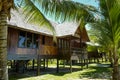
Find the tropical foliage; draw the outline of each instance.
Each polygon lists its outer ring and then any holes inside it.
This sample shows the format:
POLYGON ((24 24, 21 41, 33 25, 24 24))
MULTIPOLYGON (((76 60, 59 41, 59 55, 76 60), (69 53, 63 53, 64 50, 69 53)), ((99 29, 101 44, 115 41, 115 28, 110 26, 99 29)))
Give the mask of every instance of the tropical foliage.
MULTIPOLYGON (((23 4, 21 7, 23 10, 24 8, 23 12, 26 17, 24 17, 28 20, 27 21, 35 24, 40 26, 42 25, 53 31, 53 35, 54 33, 54 29, 50 23, 46 18, 40 9, 41 8, 45 14, 53 15, 52 17, 54 16, 56 20, 59 19, 63 22, 63 21, 68 20, 73 20, 82 21, 82 23, 86 22, 88 19, 90 22, 91 18, 89 17, 93 17, 91 12, 89 11, 95 11, 93 10, 95 9, 90 6, 86 6, 82 4, 76 3, 72 1, 60 0, 21 0, 23 4)), ((14 8, 14 4, 17 2, 14 3, 15 0, 0 0, 0 79, 2 80, 6 80, 8 79, 7 74, 7 28, 8 30, 7 25, 7 18, 11 19, 10 18, 10 12, 11 8, 14 8)))
POLYGON ((23 3, 19 5, 21 6, 23 10, 23 14, 26 15, 25 18, 29 23, 31 23, 36 24, 40 26, 42 25, 43 27, 45 26, 50 30, 52 30, 53 34, 55 34, 54 29, 51 24, 50 21, 50 20, 46 19, 46 16, 51 18, 48 19, 52 19, 51 21, 53 21, 61 23, 65 21, 71 21, 73 20, 79 22, 77 23, 82 23, 79 25, 84 26, 89 20, 89 22, 94 20, 94 17, 93 12, 96 13, 97 13, 97 12, 96 8, 88 5, 86 5, 72 1, 73 0, 21 0, 22 2, 23 3))
POLYGON ((54 27, 52 26, 50 22, 43 14, 40 10, 35 4, 36 3, 30 0, 23 0, 21 5, 20 5, 23 11, 23 14, 26 16, 24 17, 26 21, 32 24, 37 25, 40 27, 41 26, 45 27, 49 30, 55 33, 54 27))
POLYGON ((43 0, 42 5, 42 9, 46 14, 50 14, 49 15, 54 17, 56 19, 54 20, 59 20, 63 22, 67 20, 70 20, 68 21, 73 20, 79 21, 81 18, 82 17, 84 17, 84 20, 88 21, 86 20, 91 20, 93 17, 94 19, 94 17, 91 11, 97 11, 94 7, 87 5, 86 5, 79 3, 69 0, 70 1, 65 0, 61 0, 59 1, 55 0, 49 1, 51 0, 45 0, 47 1, 43 0))
POLYGON ((111 1, 107 0, 98 0, 100 1, 100 5, 101 13, 103 16, 101 20, 102 21, 99 21, 91 25, 95 26, 97 26, 93 28, 97 30, 97 34, 96 34, 99 39, 99 43, 107 49, 112 57, 113 65, 113 80, 119 80, 119 72, 118 63, 119 55, 119 51, 118 51, 120 47, 119 45, 120 39, 120 18, 119 20, 120 16, 120 0, 115 0, 111 1))

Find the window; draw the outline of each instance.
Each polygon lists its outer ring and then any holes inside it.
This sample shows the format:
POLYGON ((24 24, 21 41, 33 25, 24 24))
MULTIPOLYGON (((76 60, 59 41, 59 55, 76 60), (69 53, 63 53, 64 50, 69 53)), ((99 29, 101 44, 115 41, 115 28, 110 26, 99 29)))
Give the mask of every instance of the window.
POLYGON ((44 46, 45 42, 45 36, 43 36, 42 39, 42 43, 44 46))
POLYGON ((22 48, 27 47, 25 46, 26 42, 26 32, 22 31, 19 33, 19 37, 18 46, 22 48))
POLYGON ((33 36, 32 33, 27 33, 27 48, 32 48, 33 44, 32 37, 33 36))
POLYGON ((39 42, 38 36, 39 35, 35 34, 33 36, 33 48, 38 48, 38 40, 39 42))
POLYGON ((38 43, 39 39, 38 41, 38 35, 36 34, 31 33, 22 31, 20 31, 19 36, 18 47, 23 48, 38 48, 38 43))

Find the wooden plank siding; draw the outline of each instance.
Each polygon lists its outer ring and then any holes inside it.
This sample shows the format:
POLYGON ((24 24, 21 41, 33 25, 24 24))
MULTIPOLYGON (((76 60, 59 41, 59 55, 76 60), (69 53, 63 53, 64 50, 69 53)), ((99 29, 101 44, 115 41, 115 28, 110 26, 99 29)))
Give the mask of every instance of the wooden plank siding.
POLYGON ((53 37, 42 35, 40 35, 40 40, 38 52, 38 55, 40 55, 40 58, 57 58, 58 53, 58 49, 57 46, 53 45, 55 44, 53 40, 53 37))
POLYGON ((57 47, 54 46, 53 38, 51 37, 39 34, 38 35, 38 41, 39 39, 38 44, 39 47, 37 48, 32 48, 22 47, 24 48, 18 47, 19 32, 22 31, 17 29, 12 28, 8 28, 8 60, 26 60, 33 59, 37 59, 37 55, 40 55, 42 59, 42 55, 44 59, 44 55, 47 59, 47 57, 56 58, 57 54, 57 47), (51 57, 52 56, 54 57, 51 57))
POLYGON ((69 39, 65 38, 59 38, 57 43, 58 49, 58 59, 64 59, 69 60, 71 55, 70 52, 70 44, 69 39))
MULTIPOLYGON (((8 60, 24 60, 33 59, 37 59, 37 56, 40 55, 42 59, 43 58, 52 58, 67 59, 67 60, 70 59, 70 58, 72 54, 71 49, 72 47, 77 48, 79 48, 81 43, 80 42, 79 38, 73 36, 69 36, 58 38, 57 36, 57 42, 56 46, 53 40, 53 37, 52 36, 48 36, 41 34, 35 34, 38 35, 38 48, 36 48, 18 47, 19 35, 20 31, 24 31, 22 30, 12 28, 8 28, 8 60)), ((33 32, 25 31, 27 33, 32 34, 32 37, 34 33, 33 32)), ((86 38, 84 39, 83 37, 85 36, 81 36, 84 43, 84 41, 89 39, 86 38)), ((79 30, 77 30, 77 34, 80 35, 79 32, 79 30)), ((27 44, 26 42, 25 45, 27 44)))
POLYGON ((12 28, 8 28, 8 60, 22 60, 35 59, 37 55, 37 49, 27 48, 19 48, 18 46, 18 42, 19 30, 12 28))
POLYGON ((12 54, 15 54, 17 49, 18 36, 18 30, 9 28, 8 31, 8 52, 12 54))
MULTIPOLYGON (((12 56, 15 55, 17 51, 17 47, 18 37, 18 30, 10 28, 8 28, 8 42, 7 40, 8 44, 7 42, 8 48, 8 60, 13 59, 12 56)), ((15 57, 16 56, 14 56, 14 57, 15 57)))
POLYGON ((49 55, 47 56, 52 55, 57 55, 57 47, 45 45, 40 45, 40 51, 39 55, 49 55))

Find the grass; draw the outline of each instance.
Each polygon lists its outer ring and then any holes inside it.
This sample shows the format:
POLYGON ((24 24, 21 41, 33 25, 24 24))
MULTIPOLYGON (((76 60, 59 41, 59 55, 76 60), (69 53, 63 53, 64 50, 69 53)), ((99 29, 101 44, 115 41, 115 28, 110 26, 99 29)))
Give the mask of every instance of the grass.
MULTIPOLYGON (((39 76, 24 74, 13 74, 9 76, 10 79, 8 80, 110 80, 111 76, 110 74, 111 68, 109 68, 107 64, 89 64, 89 68, 86 69, 86 68, 82 70, 78 69, 76 70, 72 70, 75 72, 70 73, 69 69, 68 71, 64 71, 64 69, 58 73, 54 73, 57 71, 51 71, 50 73, 50 70, 48 74, 47 72, 44 74, 42 74, 39 76)), ((80 67, 78 66, 73 66, 76 67, 80 67)), ((35 74, 35 73, 36 72, 32 73, 35 74)), ((55 70, 54 68, 53 70, 55 70)))

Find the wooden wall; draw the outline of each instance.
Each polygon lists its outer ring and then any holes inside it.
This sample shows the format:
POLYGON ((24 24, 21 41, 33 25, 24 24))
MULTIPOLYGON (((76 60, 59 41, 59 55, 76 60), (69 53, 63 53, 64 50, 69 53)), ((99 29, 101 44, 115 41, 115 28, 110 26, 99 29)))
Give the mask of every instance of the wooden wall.
POLYGON ((72 40, 71 43, 71 47, 78 48, 80 47, 80 41, 78 40, 72 40))
POLYGON ((46 58, 50 56, 55 56, 56 58, 57 54, 57 48, 58 47, 54 46, 53 38, 49 36, 42 35, 38 35, 39 40, 38 45, 40 47, 36 48, 22 48, 18 47, 18 43, 19 35, 20 30, 12 28, 9 28, 8 31, 8 60, 23 60, 36 59, 38 54, 42 56, 46 56, 46 58))
POLYGON ((49 58, 50 56, 54 56, 51 58, 56 58, 58 55, 60 59, 69 59, 71 55, 70 48, 73 47, 79 47, 80 42, 79 44, 79 42, 75 42, 76 40, 74 41, 74 37, 72 42, 70 42, 71 39, 67 37, 65 38, 66 37, 62 38, 58 38, 57 44, 55 47, 55 44, 53 40, 53 37, 48 36, 40 34, 38 36, 39 40, 38 41, 38 46, 40 47, 36 48, 19 48, 18 45, 19 34, 20 30, 12 28, 9 28, 8 31, 8 60, 21 60, 36 59, 38 54, 39 55, 40 55, 42 59, 42 56, 45 56, 45 58, 49 58))
POLYGON ((38 36, 40 37, 40 41, 39 45, 45 45, 54 46, 53 43, 54 45, 53 37, 42 35, 38 36))
POLYGON ((57 42, 58 50, 58 58, 61 59, 65 59, 69 60, 71 55, 70 52, 70 40, 66 38, 59 38, 57 42))
POLYGON ((17 29, 9 28, 8 29, 8 53, 11 54, 16 54, 17 50, 17 46, 18 38, 18 30, 17 29))
POLYGON ((8 28, 8 52, 7 57, 8 55, 8 60, 22 60, 35 59, 37 56, 37 49, 27 48, 19 48, 18 46, 18 42, 19 32, 20 30, 12 28, 8 28))
POLYGON ((47 57, 52 56, 56 57, 57 55, 57 47, 55 46, 54 45, 53 37, 48 36, 40 35, 40 39, 39 48, 39 52, 38 50, 39 55, 44 56, 49 56, 47 57))

